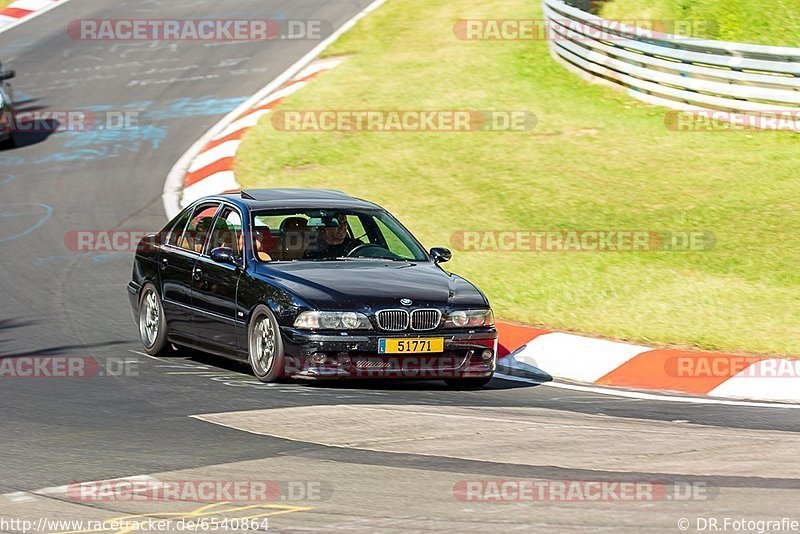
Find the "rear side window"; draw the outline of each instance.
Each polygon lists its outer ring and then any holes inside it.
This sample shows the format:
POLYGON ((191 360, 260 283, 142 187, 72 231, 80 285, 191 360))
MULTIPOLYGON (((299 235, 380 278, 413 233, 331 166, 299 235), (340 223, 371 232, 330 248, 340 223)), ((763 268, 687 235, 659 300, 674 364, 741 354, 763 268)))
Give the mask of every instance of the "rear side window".
POLYGON ((192 210, 186 210, 175 222, 171 227, 168 235, 167 244, 176 247, 178 247, 188 222, 192 214, 192 210))
POLYGON ((204 204, 196 207, 183 235, 178 244, 180 248, 194 252, 201 253, 207 238, 211 233, 215 214, 219 207, 218 203, 212 204, 204 204))

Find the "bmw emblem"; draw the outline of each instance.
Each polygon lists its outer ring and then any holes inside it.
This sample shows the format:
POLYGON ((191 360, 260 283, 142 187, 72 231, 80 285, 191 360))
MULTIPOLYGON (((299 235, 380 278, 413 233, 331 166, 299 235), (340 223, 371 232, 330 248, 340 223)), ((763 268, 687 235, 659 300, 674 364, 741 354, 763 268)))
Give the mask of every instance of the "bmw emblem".
POLYGON ((413 304, 412 300, 411 300, 407 298, 404 298, 400 300, 400 303, 405 306, 410 306, 413 304))

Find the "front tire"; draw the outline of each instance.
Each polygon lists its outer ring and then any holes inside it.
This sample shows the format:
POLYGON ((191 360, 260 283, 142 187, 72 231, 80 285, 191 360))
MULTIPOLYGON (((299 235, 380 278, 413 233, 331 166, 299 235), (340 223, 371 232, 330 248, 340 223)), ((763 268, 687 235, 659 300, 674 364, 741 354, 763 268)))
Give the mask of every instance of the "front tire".
POLYGON ((445 382, 449 388, 459 390, 468 390, 481 388, 487 384, 493 379, 493 375, 485 377, 471 378, 445 379, 445 382))
POLYGON ((261 305, 254 310, 248 330, 248 350, 251 369, 258 380, 265 383, 274 382, 282 376, 284 361, 284 348, 278 323, 271 311, 265 306, 261 305))
POLYGON ((149 283, 144 286, 140 296, 138 313, 139 331, 141 341, 147 354, 156 356, 166 352, 168 345, 167 341, 166 322, 162 303, 159 295, 154 285, 149 283))

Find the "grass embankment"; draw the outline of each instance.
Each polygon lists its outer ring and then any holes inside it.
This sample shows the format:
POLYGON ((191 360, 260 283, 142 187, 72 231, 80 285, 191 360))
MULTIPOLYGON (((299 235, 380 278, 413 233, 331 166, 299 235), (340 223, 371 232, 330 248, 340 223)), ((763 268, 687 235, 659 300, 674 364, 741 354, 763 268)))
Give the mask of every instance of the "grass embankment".
POLYGON ((615 0, 603 4, 599 14, 606 18, 615 19, 707 21, 712 24, 693 24, 692 29, 698 33, 693 36, 730 41, 782 46, 800 46, 800 0, 615 0))
POLYGON ((550 59, 546 42, 469 42, 454 38, 453 23, 460 18, 542 18, 540 6, 529 0, 442 0, 391 0, 341 39, 328 53, 352 55, 342 65, 318 79, 284 103, 280 109, 400 110, 419 109, 531 110, 539 118, 535 130, 523 132, 429 133, 304 133, 275 131, 268 116, 246 137, 237 162, 239 179, 245 187, 289 186, 335 188, 376 201, 395 213, 427 246, 448 245, 454 232, 462 230, 608 230, 623 229, 708 231, 716 235, 716 248, 707 252, 590 253, 526 252, 455 252, 450 268, 484 288, 499 317, 552 328, 646 342, 690 345, 711 349, 800 355, 800 248, 795 237, 800 225, 799 135, 788 133, 690 133, 670 131, 664 125, 664 109, 646 105, 610 89, 587 84, 550 59))

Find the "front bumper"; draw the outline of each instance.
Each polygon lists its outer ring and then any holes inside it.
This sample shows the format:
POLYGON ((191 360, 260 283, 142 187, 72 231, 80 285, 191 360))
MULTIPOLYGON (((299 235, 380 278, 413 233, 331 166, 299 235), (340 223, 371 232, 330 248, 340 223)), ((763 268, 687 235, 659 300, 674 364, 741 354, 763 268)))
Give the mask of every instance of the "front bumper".
POLYGON ((496 367, 497 353, 497 331, 493 328, 472 330, 396 333, 385 333, 377 332, 353 334, 345 333, 313 333, 284 326, 281 330, 285 348, 285 368, 284 375, 310 379, 359 378, 409 378, 418 379, 475 378, 491 376, 496 367), (444 351, 440 353, 408 354, 378 354, 379 340, 390 338, 444 338, 444 351), (486 351, 492 352, 489 358, 485 357, 486 351))
POLYGON ((139 295, 140 286, 132 281, 127 285, 127 289, 129 300, 131 306, 134 322, 138 323, 138 317, 139 295))

